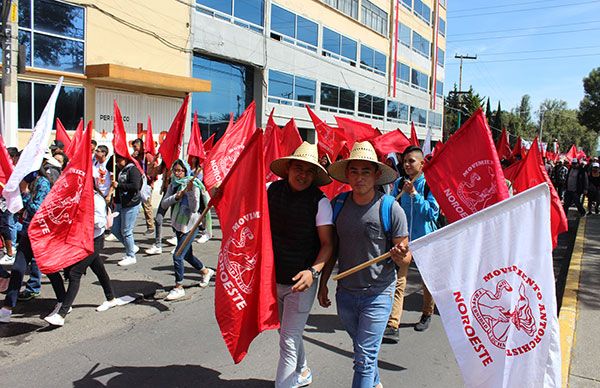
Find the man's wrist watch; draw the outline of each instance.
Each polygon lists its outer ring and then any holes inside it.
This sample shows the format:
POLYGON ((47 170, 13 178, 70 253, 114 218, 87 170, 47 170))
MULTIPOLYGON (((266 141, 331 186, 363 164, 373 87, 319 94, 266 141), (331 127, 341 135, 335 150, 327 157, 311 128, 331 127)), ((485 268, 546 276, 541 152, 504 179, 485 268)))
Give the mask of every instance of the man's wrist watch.
POLYGON ((310 273, 311 272, 313 279, 318 279, 321 274, 321 271, 316 270, 315 268, 311 266, 309 269, 310 273))

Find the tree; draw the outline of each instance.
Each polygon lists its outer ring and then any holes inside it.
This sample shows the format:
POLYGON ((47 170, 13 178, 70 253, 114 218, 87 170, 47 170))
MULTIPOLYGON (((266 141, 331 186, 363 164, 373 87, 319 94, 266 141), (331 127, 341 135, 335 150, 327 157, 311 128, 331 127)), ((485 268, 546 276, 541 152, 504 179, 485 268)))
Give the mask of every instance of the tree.
POLYGON ((591 130, 595 131, 596 133, 600 133, 600 67, 591 71, 589 75, 583 79, 584 97, 580 103, 579 110, 577 117, 580 124, 585 126, 591 130))
POLYGON ((501 104, 499 100, 497 109, 493 118, 492 126, 496 128, 497 129, 501 130, 503 126, 502 113, 501 104))
POLYGON ((491 122, 492 118, 492 113, 491 106, 490 97, 487 98, 486 110, 485 115, 486 113, 486 118, 489 124, 491 122))
POLYGON ((473 113, 483 105, 483 98, 473 91, 472 85, 468 91, 460 93, 455 83, 453 90, 449 92, 446 101, 447 108, 445 109, 444 140, 459 128, 459 117, 460 119, 460 125, 470 118, 473 113))
POLYGON ((577 110, 571 110, 567 108, 567 102, 560 100, 544 100, 540 106, 540 111, 543 112, 543 141, 549 144, 556 138, 561 147, 561 152, 566 152, 569 147, 574 144, 583 149, 588 155, 596 153, 598 134, 579 123, 577 110))

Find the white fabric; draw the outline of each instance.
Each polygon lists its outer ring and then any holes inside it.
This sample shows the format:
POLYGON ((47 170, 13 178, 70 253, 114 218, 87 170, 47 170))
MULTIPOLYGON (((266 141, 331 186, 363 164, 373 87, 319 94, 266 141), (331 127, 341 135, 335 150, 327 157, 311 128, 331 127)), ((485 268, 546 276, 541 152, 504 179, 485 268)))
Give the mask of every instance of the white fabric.
POLYGON ((547 184, 542 184, 410 243, 410 248, 427 287, 432 294, 440 312, 443 324, 467 387, 561 387, 561 366, 560 343, 552 259, 550 224, 550 194, 547 184))
POLYGON ((23 150, 17 163, 4 189, 2 194, 7 203, 7 207, 11 213, 16 213, 23 208, 22 198, 19 185, 25 176, 32 172, 40 169, 44 155, 48 149, 48 145, 54 120, 56 101, 62 85, 63 77, 60 77, 38 121, 35 126, 28 144, 23 150))
POLYGON ((316 217, 316 226, 333 225, 333 211, 330 203, 328 199, 325 197, 319 201, 318 205, 318 209, 316 217))
POLYGON ((103 234, 105 231, 107 223, 107 207, 106 202, 100 193, 94 192, 94 238, 96 238, 103 234))
POLYGON ((108 171, 106 167, 107 163, 107 160, 101 163, 94 159, 93 164, 93 176, 99 189, 105 198, 107 196, 110 189, 112 178, 112 174, 108 171))
POLYGON ((426 136, 424 141, 422 150, 424 155, 428 155, 431 154, 432 149, 431 146, 432 130, 430 126, 427 131, 426 136))

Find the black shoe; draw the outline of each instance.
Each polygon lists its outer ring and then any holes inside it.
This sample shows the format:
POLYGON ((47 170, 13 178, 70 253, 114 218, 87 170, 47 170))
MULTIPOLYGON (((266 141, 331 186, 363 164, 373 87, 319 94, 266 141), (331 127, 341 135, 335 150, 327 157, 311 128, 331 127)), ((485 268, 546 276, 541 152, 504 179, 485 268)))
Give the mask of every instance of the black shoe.
POLYGON ((431 316, 429 315, 422 315, 419 322, 415 325, 414 330, 417 331, 421 332, 427 330, 431 321, 431 316))
POLYGON ((28 301, 32 299, 36 298, 41 295, 40 294, 39 292, 35 292, 24 291, 20 293, 19 292, 18 299, 20 301, 28 301))
POLYGON ((399 330, 390 326, 387 326, 384 332, 384 334, 383 338, 387 343, 391 343, 396 344, 399 342, 399 330))

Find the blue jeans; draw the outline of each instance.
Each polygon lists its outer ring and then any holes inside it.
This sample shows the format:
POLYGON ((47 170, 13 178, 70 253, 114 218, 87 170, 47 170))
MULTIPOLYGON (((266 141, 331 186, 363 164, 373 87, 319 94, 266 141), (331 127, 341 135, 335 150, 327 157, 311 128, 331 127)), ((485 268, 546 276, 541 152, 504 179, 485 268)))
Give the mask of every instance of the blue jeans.
POLYGON ((192 244, 198 234, 198 228, 196 228, 192 235, 190 241, 184 249, 184 250, 178 257, 176 254, 180 246, 186 238, 189 233, 184 233, 174 230, 177 238, 177 244, 173 258, 175 273, 175 280, 177 285, 182 284, 184 277, 184 260, 198 270, 202 270, 204 267, 203 263, 196 258, 193 254, 192 249, 192 244))
POLYGON ((23 227, 21 223, 17 221, 17 219, 16 215, 12 214, 8 217, 7 221, 9 232, 10 233, 11 241, 16 242, 17 240, 17 234, 22 231, 23 227))
POLYGON ((121 204, 116 204, 115 212, 119 212, 119 215, 113 220, 113 224, 111 230, 112 233, 125 247, 126 256, 135 258, 134 248, 135 244, 133 236, 133 231, 140 207, 139 205, 128 207, 122 207, 121 204))
POLYGON ((336 295, 337 308, 339 317, 346 330, 352 339, 354 352, 354 372, 352 388, 371 388, 377 385, 380 381, 377 363, 381 342, 391 310, 395 285, 395 282, 383 292, 372 296, 362 293, 354 293, 338 288, 336 295))
POLYGON ((12 308, 16 306, 18 296, 26 269, 33 257, 30 241, 26 233, 20 236, 19 246, 16 252, 15 261, 12 267, 10 280, 8 289, 7 290, 4 305, 6 307, 12 308))
POLYGON ((41 280, 42 274, 37 265, 35 258, 32 258, 30 264, 30 276, 28 282, 27 280, 25 291, 32 293, 41 293, 41 280))

